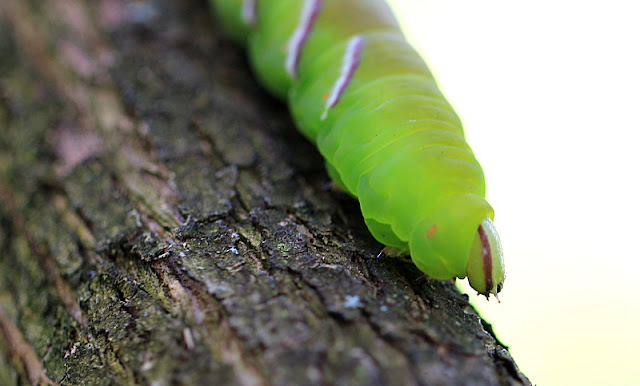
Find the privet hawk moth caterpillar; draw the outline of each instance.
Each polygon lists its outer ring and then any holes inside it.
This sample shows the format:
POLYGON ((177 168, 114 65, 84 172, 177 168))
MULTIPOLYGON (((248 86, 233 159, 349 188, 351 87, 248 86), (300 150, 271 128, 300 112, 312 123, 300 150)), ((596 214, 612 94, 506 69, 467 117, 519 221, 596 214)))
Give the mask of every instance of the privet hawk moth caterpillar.
POLYGON ((270 92, 288 103, 295 121, 301 132, 316 145, 326 160, 328 172, 335 182, 358 198, 366 224, 375 238, 395 251, 410 253, 412 260, 424 272, 435 279, 468 278, 473 288, 483 295, 496 294, 501 290, 505 275, 500 241, 492 221, 495 212, 485 199, 485 184, 482 170, 465 140, 460 120, 443 96, 426 64, 407 42, 389 8, 383 0, 211 0, 223 26, 235 39, 247 45, 251 63, 259 79, 270 92))

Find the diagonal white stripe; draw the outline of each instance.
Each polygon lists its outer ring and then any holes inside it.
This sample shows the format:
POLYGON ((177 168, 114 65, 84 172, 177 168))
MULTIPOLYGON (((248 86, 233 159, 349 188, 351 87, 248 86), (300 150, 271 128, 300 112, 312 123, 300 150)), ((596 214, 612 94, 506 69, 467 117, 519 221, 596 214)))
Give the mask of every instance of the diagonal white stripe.
POLYGON ((337 104, 345 89, 352 78, 360 62, 360 54, 364 45, 364 39, 361 35, 356 35, 349 40, 345 53, 342 59, 342 65, 340 75, 334 84, 330 95, 326 102, 325 109, 321 118, 322 120, 326 119, 327 114, 329 109, 337 104))
POLYGON ((248 26, 252 26, 256 24, 257 18, 256 10, 257 10, 257 0, 244 0, 242 7, 242 18, 248 26))
POLYGON ((288 73, 295 79, 297 76, 297 67, 302 49, 310 33, 318 13, 322 5, 322 0, 306 0, 301 14, 299 22, 290 39, 287 45, 287 50, 288 54, 286 60, 285 66, 288 73))

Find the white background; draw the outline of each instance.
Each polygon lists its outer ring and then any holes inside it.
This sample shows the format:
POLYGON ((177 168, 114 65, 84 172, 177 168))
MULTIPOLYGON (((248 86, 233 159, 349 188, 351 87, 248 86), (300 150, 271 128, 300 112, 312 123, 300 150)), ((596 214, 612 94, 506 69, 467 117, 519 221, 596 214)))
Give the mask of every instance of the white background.
POLYGON ((640 1, 597 1, 416 0, 390 0, 412 43, 421 51, 465 125, 467 137, 486 173, 489 200, 496 210, 496 224, 503 240, 508 276, 499 304, 471 296, 532 383, 543 385, 617 385, 640 384, 640 333, 640 303, 636 294, 640 271, 640 206, 638 141, 640 133, 640 1))

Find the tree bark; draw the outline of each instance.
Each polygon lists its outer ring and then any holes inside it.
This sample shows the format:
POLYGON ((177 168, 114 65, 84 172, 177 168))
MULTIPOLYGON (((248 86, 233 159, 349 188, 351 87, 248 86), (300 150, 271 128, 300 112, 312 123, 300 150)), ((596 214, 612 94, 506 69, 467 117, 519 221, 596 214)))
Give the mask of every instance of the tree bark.
POLYGON ((57 0, 53 1, 0 0, 0 360, 0 384, 240 384, 244 385, 333 384, 529 384, 503 345, 451 283, 427 279, 413 265, 376 256, 382 247, 371 238, 363 223, 356 201, 342 193, 325 190, 328 180, 319 153, 295 131, 285 107, 264 93, 251 76, 242 50, 222 36, 204 1, 57 0))

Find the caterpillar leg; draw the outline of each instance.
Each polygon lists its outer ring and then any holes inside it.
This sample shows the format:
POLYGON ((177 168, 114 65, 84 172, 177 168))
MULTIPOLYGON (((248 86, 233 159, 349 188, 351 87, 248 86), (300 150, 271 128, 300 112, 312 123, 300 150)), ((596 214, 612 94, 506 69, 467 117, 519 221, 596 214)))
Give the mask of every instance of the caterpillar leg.
POLYGON ((377 256, 377 258, 389 257, 398 259, 405 263, 412 263, 408 250, 400 248, 389 246, 385 246, 380 252, 377 256))
POLYGON ((349 192, 342 180, 337 170, 328 162, 325 163, 327 172, 330 177, 333 180, 325 186, 325 190, 337 191, 349 194, 353 196, 352 192, 349 192))
POLYGON ((324 191, 337 192, 346 194, 350 194, 343 186, 339 184, 332 180, 322 186, 322 190, 324 191))

